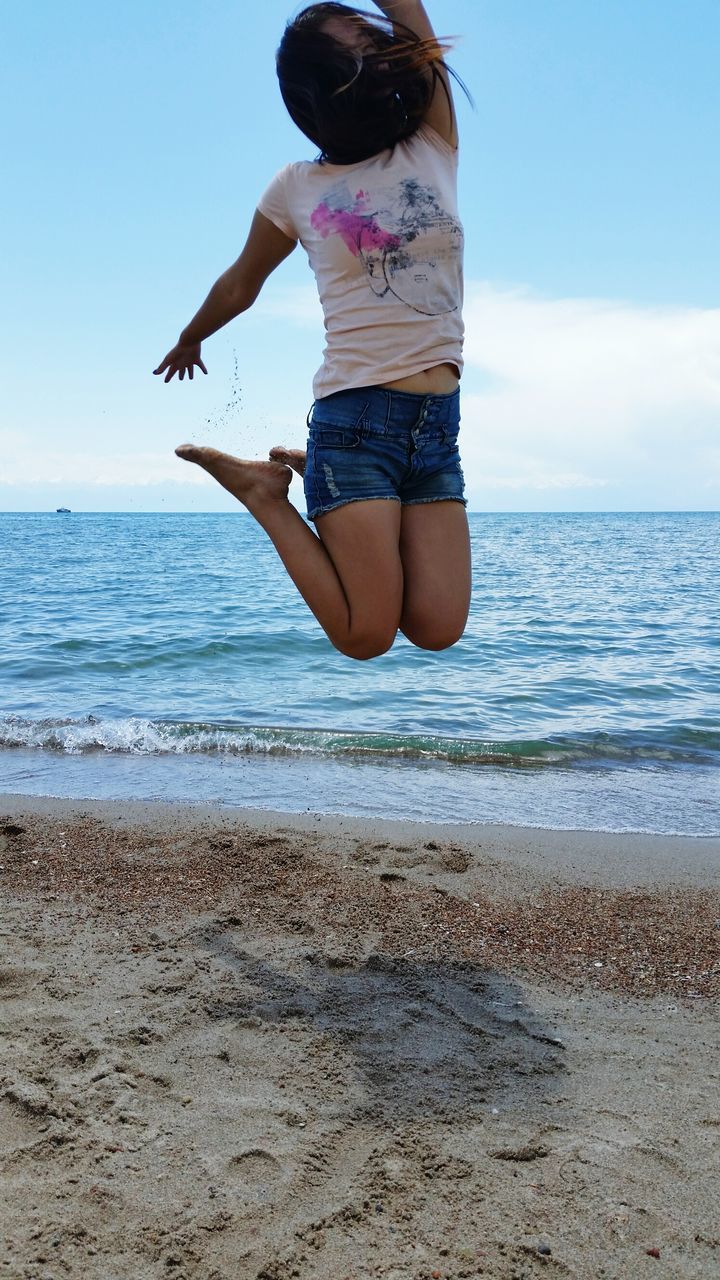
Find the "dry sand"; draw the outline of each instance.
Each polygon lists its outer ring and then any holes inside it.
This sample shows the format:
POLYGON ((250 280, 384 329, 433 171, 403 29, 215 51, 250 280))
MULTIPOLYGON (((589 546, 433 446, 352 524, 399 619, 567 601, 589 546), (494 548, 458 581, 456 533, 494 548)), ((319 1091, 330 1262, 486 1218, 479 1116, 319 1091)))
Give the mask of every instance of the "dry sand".
POLYGON ((4 896, 0 990, 3 1045, 0 1091, 2 1280, 156 1280, 334 1280, 560 1276, 671 1280, 720 1276, 720 1191, 717 997, 720 986, 719 842, 427 826, 212 810, 3 797, 0 801, 0 859, 4 896))

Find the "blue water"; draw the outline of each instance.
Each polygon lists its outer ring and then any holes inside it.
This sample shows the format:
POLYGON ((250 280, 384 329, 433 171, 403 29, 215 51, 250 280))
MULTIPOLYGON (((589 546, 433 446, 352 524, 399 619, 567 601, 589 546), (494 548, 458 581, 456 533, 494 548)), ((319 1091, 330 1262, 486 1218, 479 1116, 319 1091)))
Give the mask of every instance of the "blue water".
POLYGON ((472 515, 474 601, 465 638, 446 653, 422 653, 400 638, 388 655, 362 664, 336 654, 299 598, 264 535, 248 515, 46 514, 0 514, 0 789, 32 794, 173 799, 461 822, 504 822, 551 827, 720 834, 720 513, 472 515))

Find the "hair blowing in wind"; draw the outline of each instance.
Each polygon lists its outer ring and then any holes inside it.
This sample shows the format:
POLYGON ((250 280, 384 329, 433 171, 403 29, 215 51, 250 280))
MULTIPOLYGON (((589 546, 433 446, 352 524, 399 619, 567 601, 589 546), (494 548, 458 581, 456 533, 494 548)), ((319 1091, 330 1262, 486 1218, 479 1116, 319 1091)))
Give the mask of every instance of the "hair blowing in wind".
POLYGON ((393 147, 417 131, 436 91, 448 92, 439 68, 454 75, 443 59, 451 44, 445 39, 422 39, 401 24, 339 3, 318 3, 305 8, 286 28, 276 55, 277 74, 284 103, 296 126, 319 147, 321 158, 338 163, 353 163, 393 147), (346 43, 326 28, 334 18, 355 28, 355 43, 346 43))

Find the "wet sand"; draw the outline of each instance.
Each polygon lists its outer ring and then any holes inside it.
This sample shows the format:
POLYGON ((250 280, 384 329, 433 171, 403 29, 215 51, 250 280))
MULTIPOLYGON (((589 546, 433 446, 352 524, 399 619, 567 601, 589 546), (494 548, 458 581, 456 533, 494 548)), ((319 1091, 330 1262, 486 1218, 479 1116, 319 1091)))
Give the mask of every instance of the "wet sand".
POLYGON ((717 1006, 720 983, 720 841, 453 827, 136 804, 0 797, 0 873, 4 890, 0 992, 3 1046, 0 1091, 2 1276, 41 1280, 83 1276, 111 1280, 365 1280, 458 1280, 465 1277, 706 1277, 720 1275, 720 1107, 717 1006))

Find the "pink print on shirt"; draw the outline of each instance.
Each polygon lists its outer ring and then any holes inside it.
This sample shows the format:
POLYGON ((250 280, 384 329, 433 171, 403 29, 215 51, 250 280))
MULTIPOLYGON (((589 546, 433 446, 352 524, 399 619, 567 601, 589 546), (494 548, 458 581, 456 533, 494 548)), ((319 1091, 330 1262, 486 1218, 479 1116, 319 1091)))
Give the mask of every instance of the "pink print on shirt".
POLYGON ((386 250, 399 247, 401 242, 399 237, 381 228, 371 215, 366 214, 362 209, 362 192, 357 193, 355 209, 349 210, 337 209, 333 210, 325 201, 321 202, 311 214, 311 226, 325 238, 333 233, 339 234, 348 249, 356 256, 360 256, 363 251, 386 250))
POLYGON ((427 315, 445 314, 459 308, 463 234, 460 222, 440 207, 435 191, 411 178, 382 193, 387 207, 372 209, 368 192, 360 190, 353 195, 344 180, 327 192, 310 216, 311 227, 325 239, 337 234, 346 247, 363 265, 370 286, 378 298, 391 295, 412 309, 427 315))

